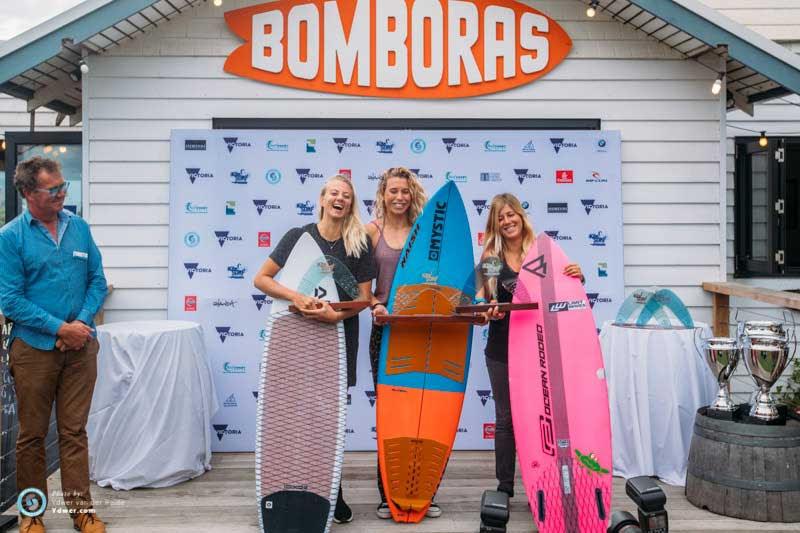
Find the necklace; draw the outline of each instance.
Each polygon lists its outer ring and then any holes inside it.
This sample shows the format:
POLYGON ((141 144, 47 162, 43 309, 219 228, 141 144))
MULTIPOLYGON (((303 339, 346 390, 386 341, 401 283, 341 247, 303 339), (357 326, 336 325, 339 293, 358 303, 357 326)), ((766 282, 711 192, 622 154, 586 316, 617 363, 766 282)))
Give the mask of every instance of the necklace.
POLYGON ((341 237, 333 241, 329 241, 329 240, 323 237, 322 238, 326 243, 328 245, 328 249, 329 253, 331 253, 341 239, 341 237))

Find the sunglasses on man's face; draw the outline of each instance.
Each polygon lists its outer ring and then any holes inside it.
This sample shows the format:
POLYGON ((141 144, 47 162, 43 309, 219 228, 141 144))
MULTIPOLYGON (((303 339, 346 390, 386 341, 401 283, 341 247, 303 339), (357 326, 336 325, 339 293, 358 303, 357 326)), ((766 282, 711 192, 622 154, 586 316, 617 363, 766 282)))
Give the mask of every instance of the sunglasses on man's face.
POLYGON ((49 194, 51 198, 57 197, 60 193, 65 192, 69 189, 70 182, 65 181, 58 185, 54 187, 48 188, 38 188, 33 190, 36 192, 45 192, 49 194))

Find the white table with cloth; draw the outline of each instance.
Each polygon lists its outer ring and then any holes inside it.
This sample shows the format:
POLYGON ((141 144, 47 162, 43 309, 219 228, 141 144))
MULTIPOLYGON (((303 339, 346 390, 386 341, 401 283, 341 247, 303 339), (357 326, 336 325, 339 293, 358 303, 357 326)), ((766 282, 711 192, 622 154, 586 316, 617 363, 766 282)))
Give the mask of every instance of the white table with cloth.
POLYGON ((656 476, 668 484, 684 486, 696 409, 709 404, 715 399, 717 388, 715 380, 695 348, 696 338, 699 348, 700 337, 707 338, 712 334, 707 324, 696 323, 696 329, 654 329, 616 326, 610 321, 603 324, 600 336, 608 384, 611 415, 613 455, 613 474, 627 478, 643 475, 656 476))
POLYGON ((193 322, 160 320, 110 323, 96 328, 100 348, 98 358, 98 374, 87 427, 90 459, 90 477, 100 485, 125 490, 141 487, 167 487, 196 477, 210 469, 211 449, 211 417, 219 408, 201 326, 193 322))

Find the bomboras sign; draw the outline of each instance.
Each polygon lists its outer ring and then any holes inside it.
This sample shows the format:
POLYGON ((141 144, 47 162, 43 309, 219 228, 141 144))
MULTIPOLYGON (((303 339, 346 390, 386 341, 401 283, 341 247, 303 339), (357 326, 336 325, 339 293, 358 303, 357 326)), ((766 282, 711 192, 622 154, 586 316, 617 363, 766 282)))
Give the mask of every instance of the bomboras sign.
POLYGON ((279 0, 274 2, 227 12, 225 18, 229 28, 246 42, 227 57, 224 69, 231 74, 283 86, 329 93, 398 98, 459 98, 499 92, 529 83, 551 71, 568 55, 573 43, 562 27, 549 17, 525 4, 511 0, 279 0))

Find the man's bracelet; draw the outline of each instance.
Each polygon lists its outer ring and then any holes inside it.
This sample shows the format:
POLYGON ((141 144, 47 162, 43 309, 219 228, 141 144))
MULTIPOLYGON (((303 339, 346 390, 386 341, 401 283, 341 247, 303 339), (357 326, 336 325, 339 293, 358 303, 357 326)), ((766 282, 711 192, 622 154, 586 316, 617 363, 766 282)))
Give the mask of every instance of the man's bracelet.
POLYGON ((371 311, 372 310, 375 310, 379 305, 382 306, 384 306, 384 304, 380 302, 379 302, 370 306, 371 311))

